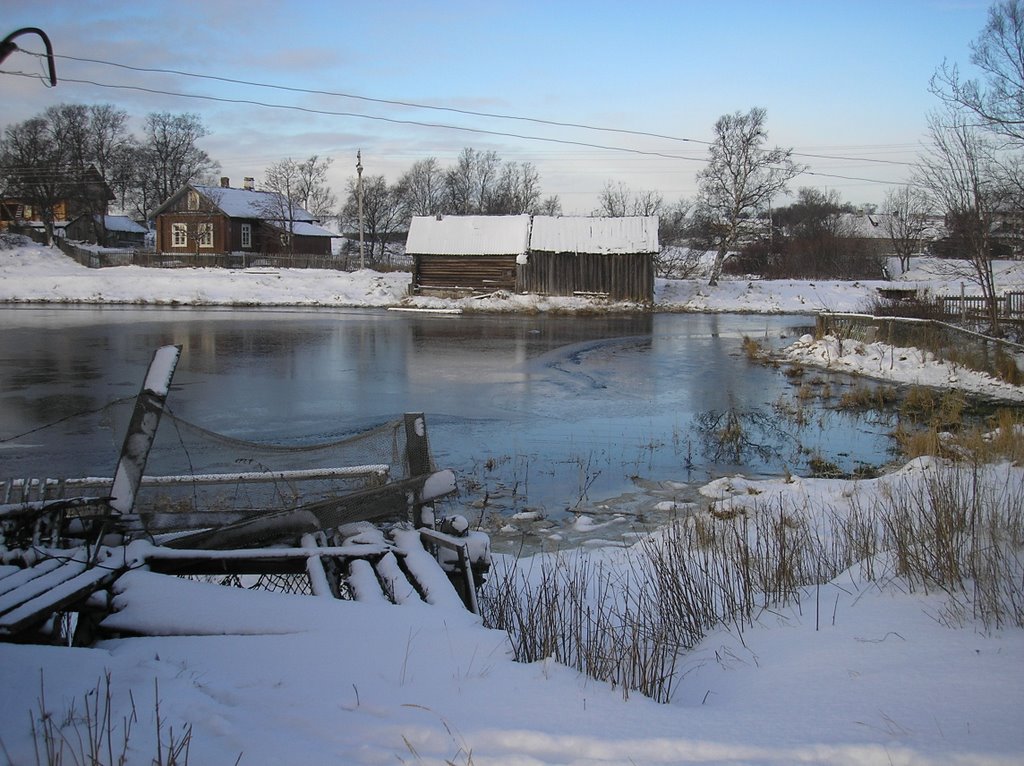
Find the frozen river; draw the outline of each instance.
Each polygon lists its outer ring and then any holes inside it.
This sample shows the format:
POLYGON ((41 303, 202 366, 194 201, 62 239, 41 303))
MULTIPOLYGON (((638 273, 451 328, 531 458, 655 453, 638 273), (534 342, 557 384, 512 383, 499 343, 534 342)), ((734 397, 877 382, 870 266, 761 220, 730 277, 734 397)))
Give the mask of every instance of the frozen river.
MULTIPOLYGON (((731 472, 752 475, 806 474, 812 456, 848 470, 886 462, 889 424, 840 415, 815 400, 802 399, 784 369, 752 363, 742 349, 745 336, 779 347, 810 329, 810 317, 743 315, 520 316, 415 314, 368 310, 4 307, 0 317, 0 477, 111 475, 122 433, 85 426, 79 416, 136 393, 154 348, 171 342, 184 346, 168 404, 176 415, 215 431, 250 440, 330 440, 412 411, 425 412, 435 461, 458 472, 462 491, 451 507, 510 540, 523 532, 557 540, 565 528, 617 537, 634 525, 655 520, 667 502, 692 500, 699 484, 731 472), (725 432, 740 433, 743 438, 722 442, 725 432)), ((841 378, 816 376, 834 392, 851 383, 841 378)))

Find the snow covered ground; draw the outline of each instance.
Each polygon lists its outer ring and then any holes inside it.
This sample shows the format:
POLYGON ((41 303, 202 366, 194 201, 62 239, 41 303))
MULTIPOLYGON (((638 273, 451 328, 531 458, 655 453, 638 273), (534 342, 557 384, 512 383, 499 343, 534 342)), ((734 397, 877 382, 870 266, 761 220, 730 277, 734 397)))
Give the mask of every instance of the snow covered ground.
MULTIPOLYGON (((191 764, 498 764, 957 764, 1004 765, 1024 763, 1024 630, 986 627, 969 615, 952 621, 951 597, 941 591, 911 587, 892 574, 871 581, 856 567, 802 593, 798 604, 765 611, 743 632, 722 624, 679 658, 673 701, 665 705, 597 682, 548 660, 527 664, 513 663, 508 639, 465 612, 423 605, 375 605, 227 589, 135 571, 121 579, 116 600, 123 616, 149 625, 154 636, 106 641, 91 650, 0 644, 0 759, 15 764, 46 762, 35 750, 29 721, 44 707, 57 723, 81 717, 86 706, 105 703, 108 674, 116 756, 122 747, 121 726, 135 704, 128 764, 149 764, 157 753, 156 704, 163 724, 163 743, 192 725, 191 764)), ((392 306, 405 302, 406 274, 188 270, 84 269, 54 250, 33 246, 0 251, 0 301, 58 301, 251 305, 392 306)), ((919 497, 934 462, 917 460, 892 476, 857 482, 804 479, 752 482, 735 476, 704 487, 706 500, 755 513, 754 500, 769 498, 774 513, 799 509, 812 520, 847 513, 890 498, 896 485, 919 497)), ((860 310, 875 284, 741 281, 710 288, 698 281, 658 281, 657 302, 662 310, 810 312, 860 310)), ((456 304, 417 299, 408 306, 536 310, 585 307, 581 301, 513 297, 456 304)), ((565 551, 625 577, 640 548, 565 551)), ((1007 497, 1024 494, 1024 470, 1006 463, 992 468, 992 479, 1007 497)), ((916 270, 910 277, 958 294, 959 285, 916 270)), ((805 338, 794 347, 793 356, 823 352, 805 338)), ((1017 279, 1016 268, 1003 275, 1002 290, 1017 279)), ((71 723, 63 728, 73 750, 77 736, 71 723)), ((950 385, 949 370, 928 381, 950 385)), ((912 357, 896 367, 926 368, 912 357)), ((527 572, 538 560, 519 562, 527 572)))
MULTIPOLYGON (((630 307, 602 305, 583 298, 547 298, 509 295, 451 300, 408 296, 410 273, 400 272, 251 269, 146 269, 138 267, 87 268, 64 256, 59 250, 33 245, 5 249, 0 242, 0 302, 56 302, 182 305, 290 305, 336 307, 374 307, 397 306, 494 311, 595 310, 630 307)), ((665 311, 689 311, 775 313, 853 312, 864 310, 880 286, 892 286, 889 282, 844 282, 836 281, 723 279, 720 285, 710 289, 704 280, 656 280, 655 308, 665 311)), ((937 294, 960 294, 962 277, 941 274, 936 261, 922 258, 917 260, 911 272, 899 278, 899 287, 927 287, 937 294)), ((996 284, 1002 292, 1024 287, 1024 263, 1008 262, 999 265, 996 284)), ((967 285, 968 294, 978 292, 967 285)))

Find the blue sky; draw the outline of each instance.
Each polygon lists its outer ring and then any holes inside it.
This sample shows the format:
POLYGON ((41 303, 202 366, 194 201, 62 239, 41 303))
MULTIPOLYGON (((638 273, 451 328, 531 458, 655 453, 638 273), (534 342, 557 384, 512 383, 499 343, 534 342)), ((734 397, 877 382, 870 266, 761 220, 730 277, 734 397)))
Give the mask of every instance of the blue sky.
MULTIPOLYGON (((137 2, 0 0, 1 35, 25 25, 44 28, 60 56, 98 59, 134 67, 167 69, 289 87, 669 136, 683 141, 406 107, 356 99, 270 89, 58 59, 59 87, 50 90, 34 79, 0 74, 0 125, 28 118, 60 102, 111 102, 125 109, 139 122, 150 111, 197 112, 211 132, 202 144, 236 186, 281 158, 333 156, 332 180, 338 194, 354 171, 356 150, 362 150, 364 171, 394 180, 415 161, 432 156, 449 166, 463 147, 497 151, 503 160, 530 161, 539 169, 544 194, 559 194, 565 213, 591 213, 606 182, 661 192, 667 201, 693 196, 713 124, 722 113, 765 107, 770 142, 803 153, 849 159, 800 158, 811 170, 793 185, 835 189, 846 202, 880 202, 888 188, 903 178, 920 150, 928 113, 938 102, 928 91, 928 79, 945 58, 968 69, 969 44, 983 28, 990 3, 965 0, 805 1, 549 2, 273 2, 137 2), (255 101, 345 114, 322 114, 116 88, 114 84, 224 99, 255 101)), ((4 72, 40 71, 39 60, 16 52, 0 66, 4 72)), ((42 50, 37 37, 18 38, 25 49, 42 50)))

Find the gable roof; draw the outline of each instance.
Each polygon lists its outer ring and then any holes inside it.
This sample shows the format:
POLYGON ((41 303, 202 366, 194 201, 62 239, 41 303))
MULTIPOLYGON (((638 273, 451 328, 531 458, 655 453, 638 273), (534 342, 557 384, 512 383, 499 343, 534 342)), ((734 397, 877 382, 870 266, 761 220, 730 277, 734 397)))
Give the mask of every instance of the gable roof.
MULTIPOLYGON (((233 218, 266 220, 272 218, 279 218, 282 210, 286 209, 287 201, 284 196, 276 192, 239 189, 229 187, 188 184, 173 195, 156 209, 152 214, 155 218, 190 189, 196 191, 225 216, 233 218)), ((291 209, 294 221, 312 222, 317 220, 313 214, 295 204, 291 209)))
POLYGON ((534 216, 530 240, 530 251, 538 252, 604 254, 658 253, 658 216, 610 217, 534 216))
POLYGON ((430 255, 520 255, 526 253, 529 241, 530 215, 514 215, 510 216, 416 216, 412 218, 407 239, 406 252, 411 254, 430 255))
MULTIPOLYGON (((271 217, 267 214, 286 210, 287 199, 277 192, 230 188, 231 187, 192 185, 193 189, 202 195, 226 215, 233 218, 250 218, 265 219, 271 217)), ((309 212, 296 205, 292 209, 292 216, 295 221, 312 221, 316 218, 309 212)))

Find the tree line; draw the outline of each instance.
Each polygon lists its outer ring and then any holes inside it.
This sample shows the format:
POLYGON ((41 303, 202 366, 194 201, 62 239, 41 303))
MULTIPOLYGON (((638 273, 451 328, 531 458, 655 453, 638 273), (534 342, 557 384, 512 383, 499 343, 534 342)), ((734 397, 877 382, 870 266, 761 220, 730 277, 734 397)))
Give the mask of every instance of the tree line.
MULTIPOLYGON (((661 244, 689 254, 690 260, 662 256, 658 265, 663 276, 682 276, 698 255, 712 263, 708 282, 715 284, 725 269, 772 276, 853 278, 880 277, 885 260, 850 229, 851 206, 834 193, 801 187, 791 205, 772 209, 773 201, 790 193, 790 184, 807 169, 795 160, 793 149, 769 145, 765 109, 757 107, 721 116, 714 125, 706 163, 698 174, 696 197, 667 203, 657 191, 633 191, 623 184, 608 180, 593 213, 606 216, 659 215, 661 244)), ((947 62, 938 67, 929 85, 940 104, 929 117, 928 143, 907 184, 890 189, 879 211, 890 247, 905 271, 913 255, 921 250, 925 226, 937 215, 943 218, 948 235, 935 247, 971 263, 970 277, 995 304, 992 256, 1004 254, 998 226, 1024 207, 1024 0, 998 0, 989 10, 987 23, 971 45, 971 63, 981 74, 971 79, 947 62)), ((32 200, 46 217, 60 198, 84 198, 93 172, 114 191, 121 208, 146 221, 152 211, 185 183, 214 178, 220 167, 197 144, 208 133, 197 114, 149 113, 138 136, 129 133, 126 112, 113 106, 64 104, 5 129, 0 146, 0 193, 32 200)), ((285 159, 267 168, 262 188, 281 193, 289 201, 278 217, 288 221, 294 203, 323 220, 336 214, 344 232, 363 231, 370 246, 370 263, 388 264, 391 250, 413 216, 541 214, 559 215, 562 211, 558 195, 543 195, 539 172, 531 162, 504 162, 496 152, 465 147, 449 168, 432 156, 416 162, 392 184, 381 174, 348 179, 341 208, 326 179, 331 158, 285 159)))
POLYGON ((209 133, 197 114, 149 113, 138 136, 129 131, 127 111, 108 104, 60 104, 26 121, 6 126, 0 145, 0 196, 20 198, 36 207, 52 240, 54 217, 59 204, 66 201, 91 214, 102 213, 107 203, 100 192, 104 184, 112 191, 119 207, 141 220, 148 220, 152 211, 186 183, 213 177, 220 167, 197 143, 209 133))

